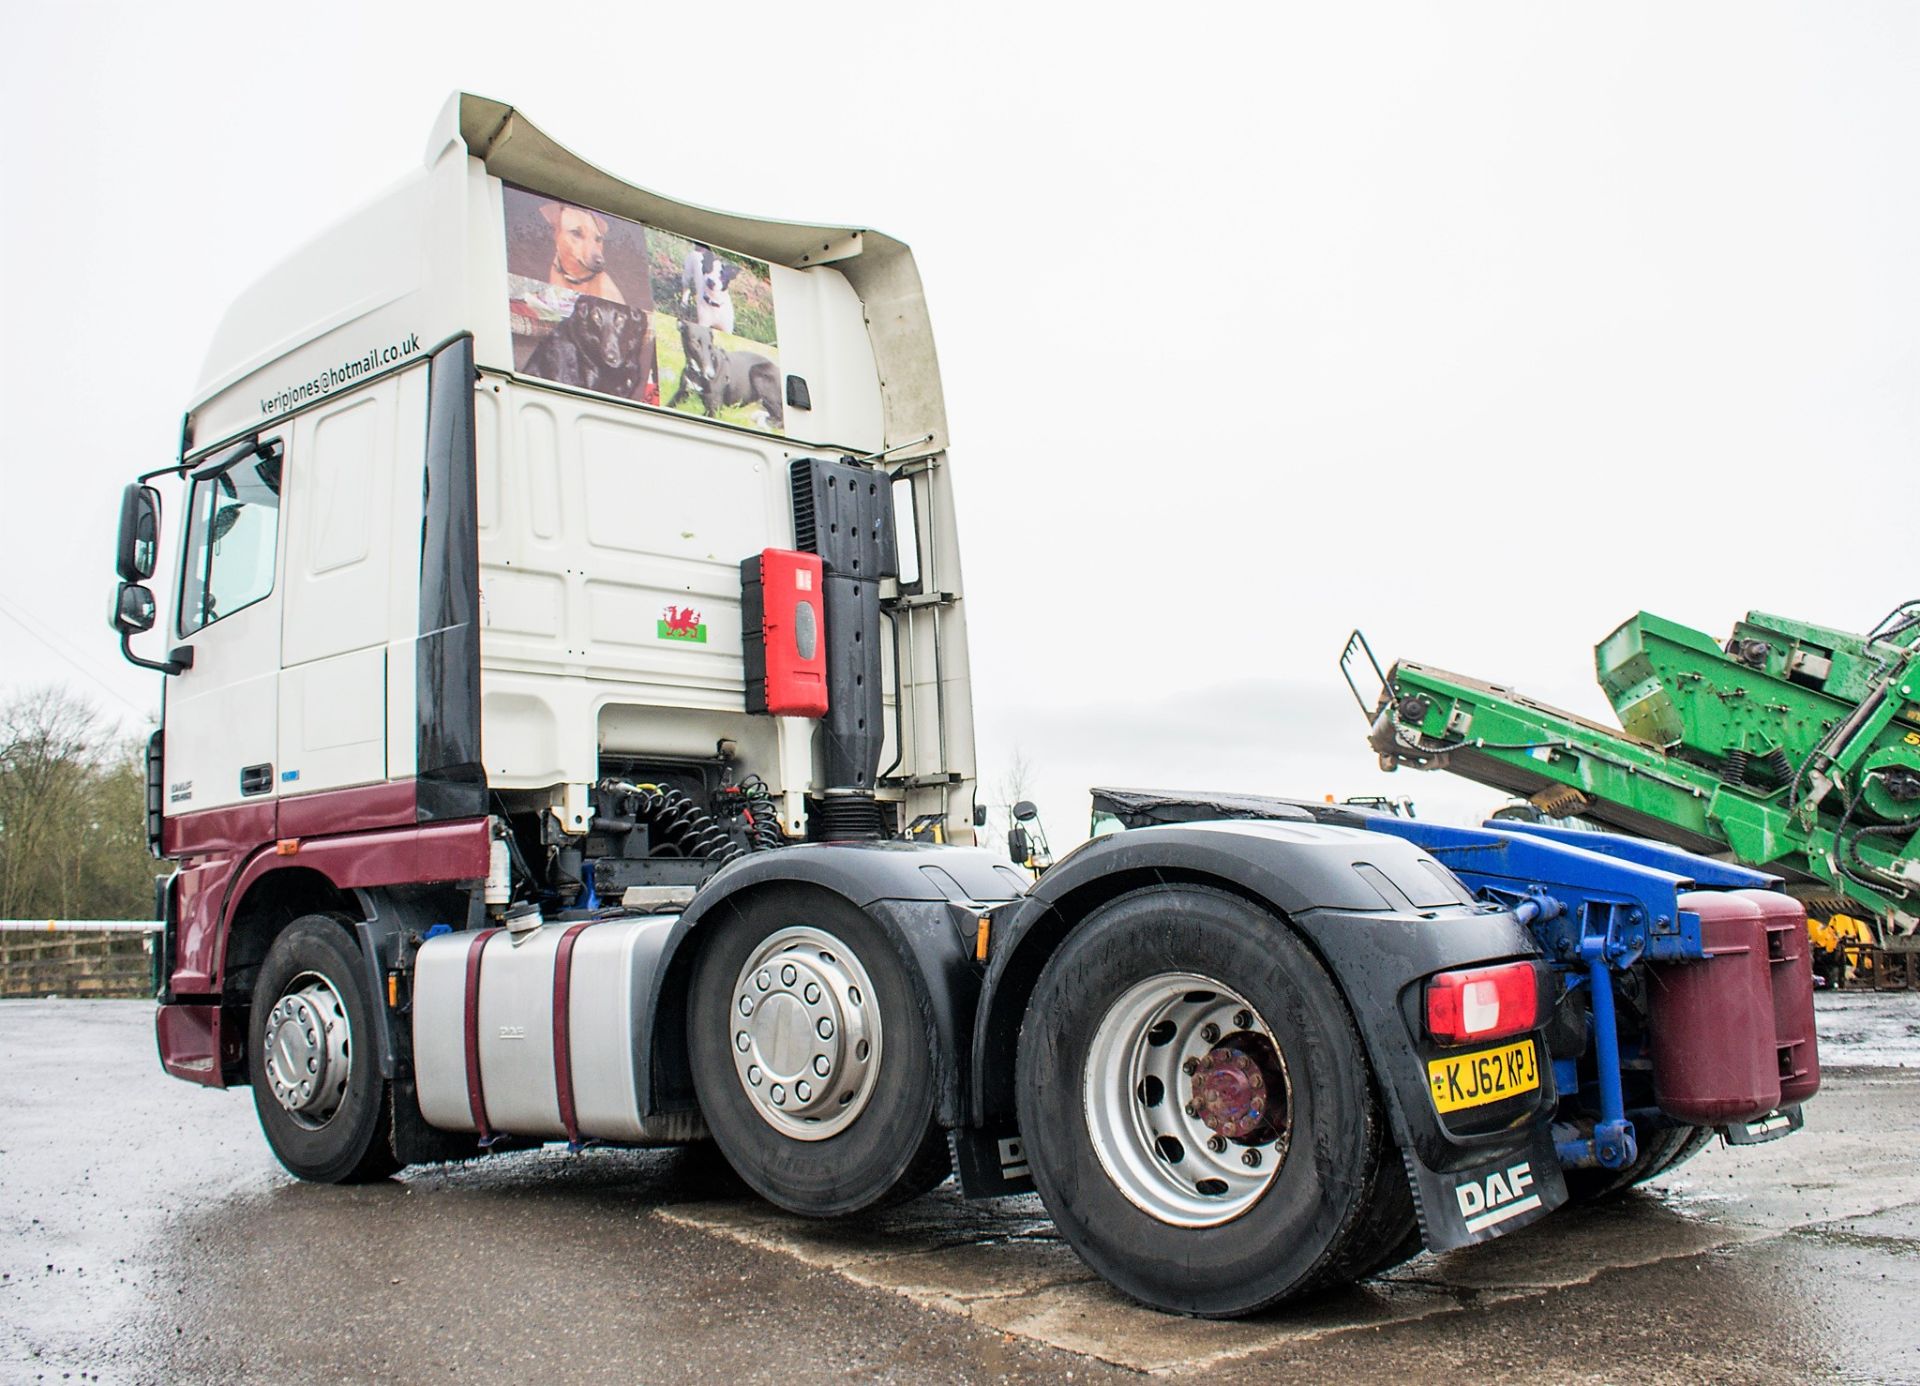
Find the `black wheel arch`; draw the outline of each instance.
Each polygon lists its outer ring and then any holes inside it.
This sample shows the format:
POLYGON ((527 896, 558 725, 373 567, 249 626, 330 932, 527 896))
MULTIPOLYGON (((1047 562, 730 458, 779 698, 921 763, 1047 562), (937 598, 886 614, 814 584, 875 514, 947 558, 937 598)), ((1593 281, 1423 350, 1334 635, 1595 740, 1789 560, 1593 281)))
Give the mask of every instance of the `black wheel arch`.
MULTIPOLYGON (((1300 937, 1329 973, 1355 1021, 1387 1106, 1396 1142, 1434 1168, 1456 1167, 1486 1158, 1488 1148, 1513 1141, 1511 1133, 1457 1139, 1444 1131, 1432 1110, 1405 1003, 1412 985, 1435 971, 1537 953, 1528 932, 1510 916, 1461 903, 1409 911, 1389 900, 1359 868, 1368 868, 1417 901, 1433 899, 1449 877, 1425 853, 1402 839, 1341 826, 1239 821, 1143 828, 1098 839, 1077 850, 1046 875, 1023 901, 994 912, 991 945, 972 1042, 970 1120, 981 1127, 1010 1120, 1015 1112, 1013 1076, 1023 1015, 1043 967, 1068 936, 1102 904, 1146 885, 1186 884, 1226 891, 1255 903, 1300 937)), ((1550 1084, 1543 1088, 1542 1105, 1551 1104, 1550 1084)))
MULTIPOLYGON (((1291 825, 1238 822, 1142 828, 1093 840, 1057 864, 1022 901, 994 913, 991 946, 973 1042, 973 1118, 978 1125, 1013 1115, 1013 1064, 1022 1017, 1045 963, 1078 925, 1102 905, 1143 887, 1176 883, 1208 887, 1241 896, 1285 922, 1326 907, 1358 911, 1381 911, 1387 904, 1353 869, 1356 862, 1371 862, 1379 842, 1390 856, 1409 845, 1374 835, 1291 825)), ((1322 957, 1345 996, 1347 984, 1331 958, 1322 957)))
MULTIPOLYGON (((466 893, 449 887, 411 886, 342 889, 317 869, 290 865, 267 872, 254 881, 235 907, 222 958, 222 1007, 243 1034, 257 969, 275 940, 293 921, 310 914, 328 917, 353 939, 363 963, 363 979, 373 999, 373 1037, 382 1078, 393 1079, 410 1071, 410 1044, 406 1026, 397 1022, 386 1003, 385 972, 400 963, 401 941, 409 930, 421 932, 436 922, 453 922, 467 916, 466 893)), ((223 1071, 223 1085, 244 1085, 250 1082, 243 1057, 223 1071)))
POLYGON ((903 842, 804 844, 751 855, 731 865, 701 889, 670 932, 653 976, 642 1043, 643 1107, 649 1114, 691 1110, 696 1104, 686 1037, 692 967, 715 922, 778 892, 811 891, 859 909, 875 921, 893 945, 914 987, 914 1005, 922 1019, 938 1077, 940 1123, 951 1127, 965 1122, 967 1059, 980 975, 972 954, 979 911, 1015 897, 1022 883, 1020 876, 980 849, 903 842))

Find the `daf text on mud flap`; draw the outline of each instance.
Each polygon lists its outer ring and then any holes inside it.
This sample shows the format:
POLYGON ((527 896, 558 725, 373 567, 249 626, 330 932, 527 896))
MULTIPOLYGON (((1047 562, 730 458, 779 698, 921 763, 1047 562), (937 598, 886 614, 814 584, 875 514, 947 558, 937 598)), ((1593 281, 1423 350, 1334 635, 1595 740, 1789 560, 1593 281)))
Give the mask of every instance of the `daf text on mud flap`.
POLYGON ((1531 1162, 1524 1161, 1501 1171, 1495 1171, 1483 1179, 1471 1178, 1455 1187, 1455 1197, 1467 1231, 1475 1234, 1539 1207, 1541 1202, 1537 1194, 1528 1192, 1533 1184, 1531 1162))

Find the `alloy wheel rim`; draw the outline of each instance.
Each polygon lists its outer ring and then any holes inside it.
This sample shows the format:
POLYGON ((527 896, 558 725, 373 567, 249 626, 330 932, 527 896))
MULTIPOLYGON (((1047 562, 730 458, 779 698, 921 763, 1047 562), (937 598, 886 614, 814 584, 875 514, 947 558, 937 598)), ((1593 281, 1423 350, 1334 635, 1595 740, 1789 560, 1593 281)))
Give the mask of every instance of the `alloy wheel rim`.
POLYGON ((1084 1073, 1084 1105, 1092 1146, 1110 1181, 1130 1202, 1162 1223, 1186 1227, 1218 1226, 1244 1215, 1265 1195, 1285 1163, 1292 1133, 1292 1101, 1284 1053, 1262 1015, 1232 988, 1198 973, 1168 972, 1144 979, 1123 992, 1107 1009, 1094 1033, 1084 1073))

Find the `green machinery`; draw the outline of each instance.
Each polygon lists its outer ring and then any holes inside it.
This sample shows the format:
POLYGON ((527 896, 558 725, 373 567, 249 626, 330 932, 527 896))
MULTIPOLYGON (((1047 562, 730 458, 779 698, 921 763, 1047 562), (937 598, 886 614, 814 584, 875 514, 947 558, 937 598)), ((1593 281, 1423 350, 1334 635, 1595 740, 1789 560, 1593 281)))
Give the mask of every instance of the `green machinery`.
POLYGON ((1584 818, 1602 826, 1777 872, 1810 904, 1810 915, 1866 916, 1886 951, 1920 950, 1920 600, 1903 604, 1865 636, 1755 611, 1724 641, 1644 612, 1609 634, 1595 649, 1597 677, 1620 719, 1620 729, 1606 727, 1525 697, 1510 688, 1403 660, 1384 673, 1357 631, 1340 662, 1371 723, 1370 740, 1385 768, 1444 769, 1530 799, 1543 813, 1584 818), (1353 661, 1360 652, 1371 662, 1382 689, 1371 707, 1355 682, 1353 661))

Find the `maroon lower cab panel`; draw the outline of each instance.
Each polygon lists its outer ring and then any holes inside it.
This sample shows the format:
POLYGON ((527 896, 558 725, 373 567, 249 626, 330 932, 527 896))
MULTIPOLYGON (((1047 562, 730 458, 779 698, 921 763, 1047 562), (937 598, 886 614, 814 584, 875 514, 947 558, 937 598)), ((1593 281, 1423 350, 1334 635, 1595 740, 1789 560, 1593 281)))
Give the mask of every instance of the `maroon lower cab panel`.
POLYGON ((163 854, 172 858, 240 854, 278 837, 278 800, 267 799, 253 803, 189 812, 165 818, 162 825, 163 854))
POLYGON ((367 831, 389 827, 410 826, 416 822, 417 799, 415 782, 406 781, 281 798, 279 805, 278 838, 293 838, 367 831))
POLYGON ((488 872, 489 832, 485 818, 417 825, 417 788, 412 780, 296 796, 169 817, 164 829, 167 852, 182 862, 175 881, 177 915, 172 982, 173 991, 187 995, 216 993, 221 987, 227 929, 246 892, 272 871, 298 867, 318 872, 340 889, 480 878, 488 872))
POLYGON ((165 1071, 174 1077, 212 1087, 225 1087, 222 1075, 223 1061, 237 1061, 241 1056, 241 1035, 223 1035, 221 1008, 216 1004, 175 1004, 159 1006, 156 1017, 156 1034, 160 1058, 165 1071))

